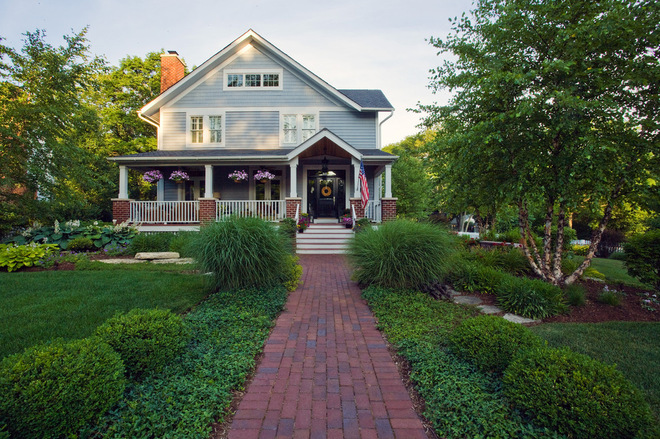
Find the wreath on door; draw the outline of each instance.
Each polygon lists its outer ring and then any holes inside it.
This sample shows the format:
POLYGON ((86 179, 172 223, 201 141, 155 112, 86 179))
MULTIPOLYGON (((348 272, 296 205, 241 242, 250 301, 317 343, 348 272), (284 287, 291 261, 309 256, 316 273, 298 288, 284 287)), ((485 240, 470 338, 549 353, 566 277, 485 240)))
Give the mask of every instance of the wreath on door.
POLYGON ((324 197, 328 197, 332 194, 332 190, 329 186, 325 186, 321 188, 321 193, 324 197))

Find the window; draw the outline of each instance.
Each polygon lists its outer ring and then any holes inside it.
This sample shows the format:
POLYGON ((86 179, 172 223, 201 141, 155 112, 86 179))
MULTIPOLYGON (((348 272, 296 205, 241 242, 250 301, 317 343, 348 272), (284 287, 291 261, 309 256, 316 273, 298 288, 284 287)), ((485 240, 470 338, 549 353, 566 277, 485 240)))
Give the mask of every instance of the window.
POLYGON ((297 143, 297 115, 283 115, 283 121, 284 143, 297 143))
POLYGON ((227 87, 242 87, 243 85, 243 75, 241 74, 228 74, 227 77, 227 87))
POLYGON ((203 116, 191 116, 191 143, 203 143, 203 116))
POLYGON ((225 79, 224 88, 232 90, 253 90, 257 89, 282 90, 282 75, 283 71, 280 69, 261 71, 254 69, 247 69, 245 70, 225 70, 225 79))
POLYGON ((222 143, 222 116, 209 116, 209 125, 210 143, 222 143))
POLYGON ((291 145, 301 143, 312 137, 317 131, 317 114, 284 114, 282 117, 282 143, 291 145))
POLYGON ((302 115, 302 142, 303 142, 310 138, 315 134, 316 130, 315 115, 302 115))
POLYGON ((246 87, 260 87, 261 85, 261 75, 257 74, 249 74, 245 75, 245 83, 246 87))

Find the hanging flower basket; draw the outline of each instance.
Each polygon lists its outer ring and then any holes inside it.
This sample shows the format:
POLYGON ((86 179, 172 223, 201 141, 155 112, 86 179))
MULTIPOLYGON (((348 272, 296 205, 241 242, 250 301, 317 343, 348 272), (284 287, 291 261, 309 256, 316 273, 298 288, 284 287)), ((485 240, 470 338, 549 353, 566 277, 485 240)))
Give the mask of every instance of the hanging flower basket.
POLYGON ((155 183, 160 180, 164 178, 163 177, 162 173, 158 170, 150 170, 152 171, 148 171, 143 174, 143 180, 149 183, 155 183))
POLYGON ((189 180, 189 176, 186 172, 182 171, 173 171, 170 176, 169 179, 173 181, 178 184, 180 184, 187 180, 189 180))
POLYGON ((235 183, 240 183, 248 179, 248 175, 246 171, 244 170, 235 170, 235 171, 229 174, 228 173, 228 178, 232 179, 235 183))
POLYGON ((254 178, 256 180, 260 181, 264 183, 269 180, 275 179, 275 175, 266 170, 260 170, 255 173, 254 178))

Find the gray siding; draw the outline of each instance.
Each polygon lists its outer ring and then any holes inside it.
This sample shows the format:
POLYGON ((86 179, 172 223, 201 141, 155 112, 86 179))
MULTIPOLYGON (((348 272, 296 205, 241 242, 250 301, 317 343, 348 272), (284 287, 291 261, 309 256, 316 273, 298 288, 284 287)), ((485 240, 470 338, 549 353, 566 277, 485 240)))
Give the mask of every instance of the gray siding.
POLYGON ((186 113, 182 112, 175 112, 171 113, 162 113, 162 137, 163 141, 160 149, 183 149, 186 142, 186 113))
POLYGON ((376 113, 342 112, 331 112, 327 111, 320 113, 320 129, 326 128, 333 132, 351 145, 356 148, 377 148, 376 137, 376 113))
MULTIPOLYGON (((283 73, 283 90, 241 90, 223 91, 224 70, 220 70, 190 91, 182 98, 171 106, 180 108, 191 107, 300 107, 338 106, 338 105, 299 79, 289 71, 285 69, 283 73)), ((237 58, 225 68, 230 69, 278 69, 283 67, 257 50, 253 48, 237 58)))
POLYGON ((276 111, 263 112, 255 111, 249 111, 241 112, 226 112, 226 146, 238 148, 277 148, 279 144, 279 113, 276 111))
POLYGON ((249 182, 245 181, 240 183, 235 183, 228 178, 228 174, 236 170, 246 170, 249 168, 245 166, 236 166, 232 167, 221 166, 217 167, 214 167, 214 191, 220 192, 220 198, 223 200, 249 200, 249 182))

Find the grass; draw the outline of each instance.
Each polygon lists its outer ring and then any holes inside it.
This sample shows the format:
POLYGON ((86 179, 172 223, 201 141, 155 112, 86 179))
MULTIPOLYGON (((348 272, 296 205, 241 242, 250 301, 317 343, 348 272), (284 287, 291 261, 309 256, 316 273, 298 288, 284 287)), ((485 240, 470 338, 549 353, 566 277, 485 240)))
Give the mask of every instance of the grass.
MULTIPOLYGON (((590 266, 605 276, 607 281, 613 283, 621 283, 639 288, 648 288, 648 286, 640 282, 636 279, 629 275, 623 261, 611 259, 597 258, 593 258, 590 266)), ((580 264, 585 258, 580 256, 575 256, 574 259, 580 264)))
POLYGON ((19 273, 0 273, 0 326, 0 358, 20 351, 39 342, 61 337, 68 339, 82 338, 91 335, 95 328, 118 311, 127 311, 134 308, 164 308, 180 314, 202 300, 207 294, 202 276, 179 273, 189 268, 140 264, 141 268, 131 265, 115 266, 103 271, 54 271, 19 273))
POLYGON ((644 322, 607 322, 593 324, 558 323, 538 325, 529 329, 547 340, 552 347, 567 346, 577 352, 588 355, 598 360, 615 365, 631 381, 642 390, 650 404, 656 418, 660 421, 660 367, 660 323, 644 322))

